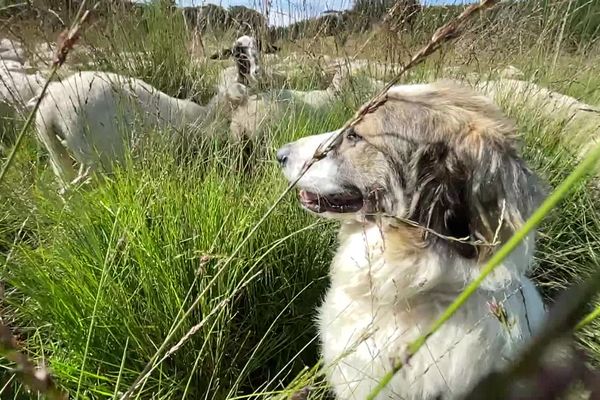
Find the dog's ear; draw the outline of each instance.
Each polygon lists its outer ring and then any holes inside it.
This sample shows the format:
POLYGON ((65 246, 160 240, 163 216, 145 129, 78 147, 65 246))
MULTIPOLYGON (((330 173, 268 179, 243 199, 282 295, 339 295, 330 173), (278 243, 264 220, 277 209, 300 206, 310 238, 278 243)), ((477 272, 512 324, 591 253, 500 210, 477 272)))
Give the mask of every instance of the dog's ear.
POLYGON ((221 50, 216 53, 212 54, 210 57, 210 59, 215 60, 223 60, 231 57, 232 55, 232 50, 231 48, 227 48, 221 50))
POLYGON ((427 243, 443 241, 458 254, 466 258, 485 258, 495 248, 489 245, 495 242, 504 243, 520 227, 542 200, 545 190, 541 182, 518 155, 515 149, 505 143, 487 144, 476 151, 471 147, 456 148, 445 143, 423 144, 415 153, 413 170, 416 175, 414 206, 410 218, 421 225, 439 234, 452 238, 443 239, 430 232, 424 231, 423 237, 427 243), (485 244, 475 246, 467 242, 479 241, 485 244))
POLYGON ((539 177, 530 169, 519 155, 515 147, 509 142, 489 144, 482 147, 472 159, 472 171, 469 184, 470 226, 471 233, 475 238, 491 243, 495 241, 504 243, 520 228, 542 201, 546 193, 546 188, 539 177))
MULTIPOLYGON (((409 218, 420 225, 440 235, 453 238, 469 240, 471 235, 469 223, 469 206, 467 202, 469 179, 466 166, 458 156, 448 145, 442 142, 422 145, 416 150, 413 156, 411 169, 415 175, 412 180, 415 188, 411 202, 413 204, 409 218)), ((474 258, 477 254, 477 249, 469 244, 456 240, 444 240, 448 246, 465 258, 474 258)), ((427 231, 422 231, 422 238, 426 244, 432 244, 438 242, 441 238, 435 234, 427 231)))

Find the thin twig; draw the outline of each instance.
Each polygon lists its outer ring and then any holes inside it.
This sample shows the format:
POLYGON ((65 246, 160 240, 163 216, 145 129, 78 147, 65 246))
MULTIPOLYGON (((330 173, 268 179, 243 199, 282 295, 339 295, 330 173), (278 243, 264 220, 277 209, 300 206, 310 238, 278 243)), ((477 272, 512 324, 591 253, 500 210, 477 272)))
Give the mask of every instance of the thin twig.
POLYGON ((3 12, 14 8, 18 8, 23 7, 28 5, 28 3, 26 2, 24 3, 20 3, 9 5, 2 7, 0 7, 0 12, 3 12))
POLYGON ((433 229, 426 226, 420 224, 407 218, 392 215, 384 214, 366 214, 366 216, 376 216, 383 217, 392 219, 396 222, 416 228, 423 231, 431 234, 443 240, 467 244, 475 246, 479 246, 494 247, 501 243, 497 240, 497 236, 495 236, 493 241, 489 242, 482 240, 472 240, 469 236, 461 238, 442 234, 433 229))
POLYGON ((43 367, 36 367, 19 349, 16 338, 12 334, 9 328, 0 321, 0 355, 12 362, 16 363, 16 374, 28 388, 36 392, 44 395, 50 400, 64 400, 68 399, 67 393, 57 387, 50 373, 43 367))

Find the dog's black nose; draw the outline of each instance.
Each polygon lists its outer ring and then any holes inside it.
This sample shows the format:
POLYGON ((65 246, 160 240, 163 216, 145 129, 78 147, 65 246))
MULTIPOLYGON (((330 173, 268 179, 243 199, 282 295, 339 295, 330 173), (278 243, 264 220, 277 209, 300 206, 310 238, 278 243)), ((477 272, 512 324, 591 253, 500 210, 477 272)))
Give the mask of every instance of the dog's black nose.
POLYGON ((284 146, 278 150, 276 156, 277 160, 282 168, 287 162, 290 151, 289 146, 284 146))

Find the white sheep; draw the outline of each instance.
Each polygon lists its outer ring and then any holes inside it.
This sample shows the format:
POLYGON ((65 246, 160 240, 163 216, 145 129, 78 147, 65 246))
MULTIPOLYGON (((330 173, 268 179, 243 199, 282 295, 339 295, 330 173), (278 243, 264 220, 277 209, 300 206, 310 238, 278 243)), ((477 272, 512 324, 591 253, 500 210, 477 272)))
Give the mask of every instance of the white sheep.
MULTIPOLYGON (((231 57, 234 59, 235 65, 226 68, 219 74, 217 86, 217 90, 221 92, 226 91, 231 87, 233 83, 240 83, 254 91, 275 86, 282 85, 286 82, 287 76, 275 69, 269 68, 264 68, 261 63, 261 59, 266 55, 261 54, 261 42, 251 36, 245 35, 236 39, 231 47, 220 51, 212 55, 210 59, 223 59, 231 57)), ((271 56, 280 49, 275 46, 269 45, 265 48, 270 53, 266 56, 271 56)))
POLYGON ((0 73, 13 72, 26 72, 31 68, 27 65, 19 61, 11 60, 5 60, 0 58, 0 73))
POLYGON ((509 100, 513 102, 519 98, 519 103, 526 102, 528 108, 539 110, 544 116, 551 116, 563 113, 569 118, 576 118, 583 117, 585 112, 592 112, 599 113, 600 109, 582 102, 572 97, 556 92, 532 82, 512 79, 501 79, 497 80, 485 81, 476 84, 476 88, 488 95, 498 100, 509 100))
POLYGON ((21 48, 22 46, 20 42, 18 41, 6 38, 2 38, 1 40, 0 38, 0 53, 4 52, 4 51, 16 48, 21 48))
POLYGON ((522 71, 515 67, 511 65, 509 65, 504 68, 498 71, 498 74, 500 78, 505 79, 522 79, 526 76, 525 75, 522 71))
POLYGON ((533 82, 510 79, 491 80, 474 83, 475 88, 500 103, 504 103, 528 110, 529 114, 536 114, 541 117, 564 123, 564 129, 573 135, 567 139, 580 150, 578 155, 582 156, 600 140, 600 107, 584 103, 574 98, 541 86, 533 82))
POLYGON ((257 40, 251 36, 245 35, 236 39, 232 45, 231 49, 224 50, 212 56, 211 59, 220 59, 234 57, 235 65, 224 69, 220 74, 218 79, 217 90, 224 93, 232 84, 237 82, 249 87, 256 85, 262 72, 260 65, 260 55, 257 40))
POLYGON ((230 93, 230 102, 235 107, 231 116, 230 129, 230 135, 236 141, 252 140, 256 138, 256 134, 263 125, 280 119, 289 110, 291 106, 317 110, 332 103, 340 93, 344 85, 345 80, 350 76, 346 70, 342 68, 335 74, 331 83, 327 89, 306 91, 292 90, 274 90, 252 95, 248 89, 238 90, 234 93, 230 93))
POLYGON ((39 73, 33 74, 28 74, 21 72, 16 72, 13 70, 5 70, 0 67, 0 102, 5 102, 13 105, 14 108, 21 111, 29 101, 39 93, 45 81, 43 76, 39 73))
POLYGON ((7 61, 8 60, 20 62, 25 62, 25 52, 20 42, 7 39, 0 39, 0 59, 7 61))
MULTIPOLYGON (((48 150, 52 167, 64 190, 70 184, 74 184, 85 180, 91 172, 100 167, 107 172, 111 171, 112 164, 123 160, 126 148, 136 142, 139 138, 132 128, 142 126, 143 130, 181 128, 199 123, 217 114, 219 110, 227 111, 227 94, 218 94, 204 107, 191 101, 176 99, 162 92, 141 80, 110 73, 86 71, 72 75, 60 82, 51 83, 40 105, 35 122, 39 139, 48 150), (80 167, 78 175, 73 166, 71 156, 79 163, 80 167)), ((232 90, 236 90, 235 84, 232 90)))

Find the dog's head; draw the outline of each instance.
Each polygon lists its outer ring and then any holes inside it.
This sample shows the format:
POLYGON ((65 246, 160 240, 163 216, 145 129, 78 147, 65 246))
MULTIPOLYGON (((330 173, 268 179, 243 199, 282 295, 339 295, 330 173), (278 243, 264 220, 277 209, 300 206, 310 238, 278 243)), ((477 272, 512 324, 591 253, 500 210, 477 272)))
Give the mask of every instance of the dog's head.
POLYGON ((541 199, 543 192, 540 182, 518 154, 515 128, 489 99, 449 82, 439 82, 432 84, 396 86, 388 92, 386 101, 374 111, 364 116, 354 127, 300 139, 279 149, 277 157, 288 180, 294 181, 321 145, 331 143, 333 148, 325 157, 314 164, 298 182, 300 203, 307 209, 322 216, 357 219, 361 221, 381 221, 414 231, 420 242, 426 245, 442 243, 466 259, 486 255, 485 248, 458 241, 440 239, 444 236, 489 242, 507 240, 531 213, 541 199), (416 228, 400 223, 401 218, 428 229, 416 228))

